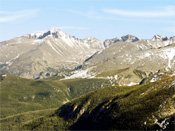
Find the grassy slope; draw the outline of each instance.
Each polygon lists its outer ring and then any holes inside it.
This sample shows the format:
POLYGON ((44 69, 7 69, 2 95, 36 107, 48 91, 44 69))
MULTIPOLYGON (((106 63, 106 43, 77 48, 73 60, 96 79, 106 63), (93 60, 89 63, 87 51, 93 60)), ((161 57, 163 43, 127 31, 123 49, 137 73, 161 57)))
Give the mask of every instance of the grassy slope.
POLYGON ((8 74, 7 77, 2 80, 1 79, 0 88, 0 104, 1 108, 0 111, 0 115, 1 129, 11 129, 11 126, 18 123, 23 122, 25 122, 33 119, 33 118, 41 116, 48 113, 56 108, 57 108, 72 99, 93 90, 100 88, 102 83, 106 84, 107 85, 110 83, 102 79, 84 79, 66 80, 62 81, 58 80, 34 80, 21 78, 13 75, 8 74), (89 86, 89 85, 93 85, 94 86, 89 86))
MULTIPOLYGON (((129 129, 157 129, 161 128, 156 124, 156 121, 161 123, 163 119, 172 115, 175 113, 174 105, 175 103, 175 97, 174 93, 175 85, 175 77, 170 77, 165 79, 149 84, 130 87, 120 87, 116 86, 110 87, 105 87, 89 93, 73 100, 66 104, 61 107, 53 113, 47 115, 47 116, 36 119, 33 121, 21 126, 20 129, 35 130, 63 130, 92 129, 96 130, 98 129, 102 130, 109 129, 113 130, 114 129, 124 130, 129 129)), ((18 129, 20 127, 15 127, 18 129)))
POLYGON ((113 81, 115 84, 116 85, 122 85, 124 86, 131 83, 131 82, 135 83, 139 83, 142 79, 146 77, 146 73, 139 70, 137 70, 133 68, 129 67, 131 68, 128 67, 128 68, 117 70, 115 70, 105 71, 97 75, 97 77, 113 77, 113 81), (116 77, 118 78, 115 78, 116 77))

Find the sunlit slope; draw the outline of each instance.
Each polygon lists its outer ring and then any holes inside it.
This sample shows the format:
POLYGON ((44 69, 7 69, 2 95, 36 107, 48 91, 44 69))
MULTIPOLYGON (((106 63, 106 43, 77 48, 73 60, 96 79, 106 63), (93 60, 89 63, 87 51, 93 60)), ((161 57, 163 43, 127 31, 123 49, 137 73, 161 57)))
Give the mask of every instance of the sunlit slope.
POLYGON ((173 115, 175 114, 175 110, 174 106, 175 102, 175 97, 174 93, 175 87, 175 77, 169 77, 159 81, 143 85, 136 86, 130 87, 121 87, 115 86, 102 88, 87 94, 75 99, 64 105, 54 112, 44 117, 38 118, 33 121, 21 126, 20 129, 35 130, 85 130, 83 129, 90 130, 126 130, 131 129, 129 130, 158 129, 173 129, 173 115))
POLYGON ((64 104, 68 102, 72 99, 88 92, 96 89, 101 88, 102 82, 105 86, 110 85, 108 80, 102 79, 84 79, 66 80, 62 81, 58 80, 38 80, 26 79, 22 78, 9 74, 7 74, 7 76, 3 78, 1 76, 0 89, 0 107, 1 105, 0 111, 0 115, 1 129, 7 129, 11 128, 12 123, 16 123, 15 124, 27 121, 43 115, 48 113, 54 109, 59 107, 64 104))

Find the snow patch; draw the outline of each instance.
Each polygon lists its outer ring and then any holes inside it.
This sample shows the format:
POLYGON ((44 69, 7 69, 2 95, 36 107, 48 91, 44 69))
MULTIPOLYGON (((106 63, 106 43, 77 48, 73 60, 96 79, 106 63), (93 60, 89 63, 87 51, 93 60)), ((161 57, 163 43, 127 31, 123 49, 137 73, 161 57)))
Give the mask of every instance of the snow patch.
POLYGON ((95 67, 90 67, 92 68, 89 68, 85 70, 79 70, 75 71, 73 75, 63 78, 65 79, 69 79, 82 78, 94 78, 95 76, 87 73, 95 67))
POLYGON ((119 79, 118 78, 118 75, 117 74, 114 76, 115 80, 119 79))
POLYGON ((128 84, 128 86, 138 85, 139 83, 130 82, 132 83, 128 84))
POLYGON ((149 57, 150 55, 150 53, 146 53, 145 56, 145 57, 149 57))
POLYGON ((167 51, 167 55, 169 60, 168 61, 168 67, 171 68, 171 60, 174 58, 175 54, 175 49, 171 48, 171 49, 167 51))
POLYGON ((5 63, 8 64, 9 67, 11 65, 15 59, 19 58, 19 56, 23 53, 17 55, 17 56, 10 60, 5 63))
POLYGON ((66 34, 61 31, 60 30, 60 34, 62 37, 61 38, 68 46, 73 47, 74 47, 74 45, 72 41, 71 42, 70 37, 69 39, 67 35, 66 37, 66 34))
POLYGON ((150 82, 154 82, 160 79, 156 76, 153 78, 152 78, 150 82))
POLYGON ((57 51, 53 46, 51 42, 48 40, 48 43, 51 48, 58 54, 62 56, 62 54, 57 51))

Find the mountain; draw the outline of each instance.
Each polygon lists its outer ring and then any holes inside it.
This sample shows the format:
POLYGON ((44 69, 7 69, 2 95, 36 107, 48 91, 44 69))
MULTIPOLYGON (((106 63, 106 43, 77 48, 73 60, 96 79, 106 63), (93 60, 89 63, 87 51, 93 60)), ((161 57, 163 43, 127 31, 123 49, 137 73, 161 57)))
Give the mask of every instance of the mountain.
POLYGON ((58 79, 92 78, 96 77, 99 78, 106 78, 110 79, 113 85, 130 85, 139 84, 141 80, 147 76, 152 72, 154 73, 160 70, 164 72, 171 72, 170 75, 174 74, 175 66, 175 37, 170 38, 163 36, 159 35, 155 35, 152 39, 141 39, 137 37, 130 35, 123 36, 119 38, 108 39, 102 42, 92 37, 88 37, 84 39, 79 39, 73 36, 71 36, 63 32, 58 28, 53 28, 46 32, 42 33, 34 33, 22 36, 8 41, 0 42, 0 60, 0 73, 9 73, 17 75, 25 78, 29 78, 40 79, 49 77, 54 76, 58 79))
POLYGON ((154 41, 164 41, 168 40, 168 37, 159 35, 155 35, 152 39, 154 41))
POLYGON ((175 110, 174 105, 175 103, 174 99, 175 97, 174 93, 175 85, 175 77, 169 77, 159 81, 143 85, 128 87, 118 87, 120 86, 105 87, 89 93, 71 101, 53 112, 43 117, 41 117, 32 121, 21 125, 20 127, 16 127, 16 129, 27 130, 174 130, 174 120, 175 110))
POLYGON ((83 77, 78 75, 83 72, 87 75, 85 76, 90 78, 93 77, 106 78, 113 79, 117 85, 130 85, 137 84, 144 78, 150 74, 151 72, 154 73, 158 72, 160 69, 161 73, 163 73, 167 72, 171 75, 175 73, 175 40, 172 36, 172 38, 162 41, 144 40, 140 40, 133 42, 129 42, 134 39, 131 39, 131 40, 127 42, 119 41, 115 43, 113 43, 107 48, 99 52, 92 56, 88 59, 80 66, 82 68, 72 73, 74 74, 68 78, 76 78, 83 77))
POLYGON ((116 43, 117 42, 135 42, 140 40, 140 39, 134 36, 128 34, 128 35, 120 37, 121 38, 117 38, 117 37, 112 39, 108 39, 104 41, 104 46, 107 47, 111 46, 111 45, 116 43))
POLYGON ((95 38, 89 37, 83 39, 79 39, 73 36, 71 36, 63 32, 58 28, 54 28, 44 33, 34 33, 26 35, 6 41, 0 42, 0 72, 5 73, 10 73, 27 78, 40 78, 48 76, 55 75, 60 72, 67 71, 67 72, 72 70, 79 65, 86 59, 92 55, 96 52, 104 49, 103 43, 95 38))
POLYGON ((102 42, 92 37, 88 37, 84 39, 79 39, 63 32, 58 28, 53 28, 48 31, 29 34, 6 41, 0 42, 0 107, 0 130, 172 130, 174 125, 175 107, 174 109, 175 99, 174 93, 175 85, 175 37, 167 37, 159 35, 155 35, 152 39, 143 39, 130 35, 123 36, 119 38, 109 39, 102 42))

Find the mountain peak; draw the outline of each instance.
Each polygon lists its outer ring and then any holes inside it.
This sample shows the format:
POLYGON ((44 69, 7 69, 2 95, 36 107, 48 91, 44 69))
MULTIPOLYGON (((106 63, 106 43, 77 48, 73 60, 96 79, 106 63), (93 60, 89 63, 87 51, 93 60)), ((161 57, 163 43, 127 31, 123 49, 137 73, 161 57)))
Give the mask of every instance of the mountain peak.
POLYGON ((135 42, 140 40, 140 39, 132 35, 128 34, 126 35, 121 37, 122 41, 125 42, 125 41, 128 42, 135 42))
POLYGON ((107 47, 108 47, 113 44, 117 42, 136 42, 140 40, 142 40, 132 35, 128 34, 126 35, 119 38, 117 37, 112 39, 108 39, 104 41, 104 46, 107 47))
POLYGON ((40 39, 44 38, 49 35, 51 35, 55 37, 56 39, 58 36, 58 32, 60 35, 60 31, 62 35, 64 33, 62 32, 61 32, 60 28, 56 27, 55 28, 51 28, 50 30, 43 32, 37 32, 25 35, 25 37, 29 38, 30 39, 40 39))
POLYGON ((99 40, 93 37, 89 36, 85 38, 84 41, 85 43, 89 43, 87 44, 91 46, 90 47, 97 49, 104 49, 104 47, 103 43, 99 40))
POLYGON ((56 28, 51 28, 50 31, 50 33, 56 33, 60 32, 60 28, 58 27, 54 27, 56 28))
POLYGON ((164 41, 168 40, 168 37, 167 36, 157 35, 153 35, 155 36, 151 39, 154 41, 164 41))

